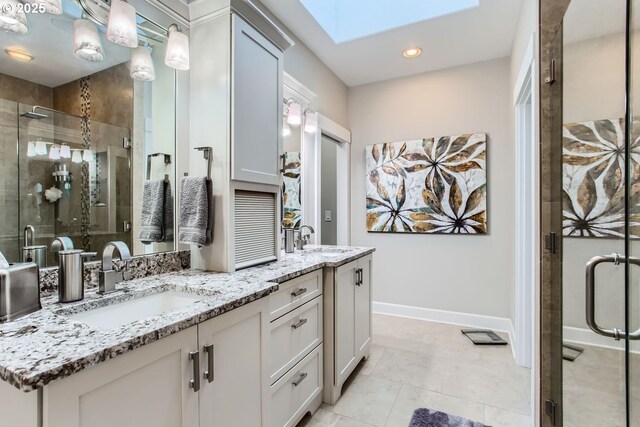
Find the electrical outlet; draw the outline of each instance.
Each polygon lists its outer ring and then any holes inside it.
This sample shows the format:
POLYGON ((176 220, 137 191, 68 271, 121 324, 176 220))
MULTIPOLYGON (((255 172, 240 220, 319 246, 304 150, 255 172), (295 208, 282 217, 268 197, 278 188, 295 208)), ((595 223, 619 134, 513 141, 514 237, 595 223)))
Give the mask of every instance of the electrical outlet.
POLYGON ((324 218, 325 222, 331 222, 332 220, 332 211, 328 210, 327 209, 324 213, 324 218))

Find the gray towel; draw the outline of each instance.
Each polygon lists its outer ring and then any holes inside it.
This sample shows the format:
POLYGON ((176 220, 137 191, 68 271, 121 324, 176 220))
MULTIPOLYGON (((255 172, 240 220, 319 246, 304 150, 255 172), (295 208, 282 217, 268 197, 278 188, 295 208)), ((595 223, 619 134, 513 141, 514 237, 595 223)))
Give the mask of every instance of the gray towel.
POLYGON ((213 190, 211 178, 203 177, 184 177, 181 182, 181 194, 179 220, 179 241, 182 243, 194 244, 200 247, 211 244, 212 240, 213 218, 213 190))
POLYGON ((163 228, 165 220, 164 210, 165 198, 165 180, 144 181, 142 205, 141 224, 139 235, 139 240, 144 244, 149 244, 162 241, 163 235, 163 228))
POLYGON ((165 180, 163 205, 164 203, 164 218, 163 231, 162 242, 173 242, 174 238, 173 228, 174 226, 173 204, 174 202, 172 194, 171 186, 171 182, 169 180, 165 180))

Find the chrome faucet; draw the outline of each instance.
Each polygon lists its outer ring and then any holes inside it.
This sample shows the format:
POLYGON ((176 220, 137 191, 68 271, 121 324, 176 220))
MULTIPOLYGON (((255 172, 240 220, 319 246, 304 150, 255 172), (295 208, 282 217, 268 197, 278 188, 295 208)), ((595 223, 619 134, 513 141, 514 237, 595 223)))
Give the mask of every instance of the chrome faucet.
POLYGON ((299 227, 298 232, 298 238, 296 241, 296 246, 298 250, 303 250, 305 245, 309 243, 310 239, 310 236, 315 233, 314 229, 310 226, 306 225, 303 225, 299 227), (305 235, 302 230, 305 228, 308 229, 309 233, 305 235))
POLYGON ((52 241, 51 246, 51 252, 58 252, 62 250, 69 250, 74 249, 74 247, 73 243, 69 237, 63 236, 58 236, 52 241))
POLYGON ((128 271, 128 262, 131 258, 130 252, 128 247, 123 241, 111 241, 104 246, 102 258, 102 268, 99 274, 99 288, 98 293, 103 294, 114 292, 116 284, 129 279, 129 275, 124 273, 128 271), (116 271, 113 259, 114 250, 117 250, 120 256, 120 259, 126 263, 124 269, 120 271, 116 271))

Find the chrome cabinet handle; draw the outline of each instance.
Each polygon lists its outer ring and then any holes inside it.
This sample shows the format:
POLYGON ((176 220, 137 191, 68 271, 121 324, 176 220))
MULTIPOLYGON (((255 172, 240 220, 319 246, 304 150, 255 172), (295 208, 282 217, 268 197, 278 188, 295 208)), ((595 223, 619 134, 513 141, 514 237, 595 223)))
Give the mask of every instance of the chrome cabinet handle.
POLYGON ((291 292, 291 296, 293 297, 297 297, 307 292, 307 288, 300 288, 295 291, 291 292))
POLYGON ((300 373, 298 379, 294 380, 292 383, 293 386, 296 387, 300 385, 308 375, 305 371, 304 373, 300 373))
POLYGON ((189 353, 189 358, 192 362, 193 370, 193 379, 189 381, 189 386, 197 393, 200 389, 200 379, 199 372, 200 370, 199 351, 193 351, 189 353))
POLYGON ((204 377, 209 383, 213 382, 214 378, 214 347, 213 343, 208 345, 204 345, 203 348, 207 356, 207 370, 204 371, 204 377))
POLYGON ((363 270, 362 268, 358 268, 357 270, 356 268, 356 284, 357 286, 361 286, 363 282, 363 270))
POLYGON ((293 329, 297 329, 307 323, 308 320, 305 318, 301 318, 296 324, 292 324, 291 326, 293 329))
MULTIPOLYGON (((586 265, 586 274, 585 278, 586 286, 586 322, 591 330, 598 334, 618 340, 624 338, 627 334, 624 330, 618 328, 608 329, 603 328, 598 325, 595 319, 595 270, 598 265, 604 263, 612 263, 617 266, 625 262, 625 258, 618 254, 613 254, 606 256, 597 256, 590 259, 586 265)), ((629 339, 636 340, 640 340, 640 328, 632 333, 628 334, 629 339)), ((640 258, 634 257, 628 257, 628 263, 635 265, 640 266, 640 258)))

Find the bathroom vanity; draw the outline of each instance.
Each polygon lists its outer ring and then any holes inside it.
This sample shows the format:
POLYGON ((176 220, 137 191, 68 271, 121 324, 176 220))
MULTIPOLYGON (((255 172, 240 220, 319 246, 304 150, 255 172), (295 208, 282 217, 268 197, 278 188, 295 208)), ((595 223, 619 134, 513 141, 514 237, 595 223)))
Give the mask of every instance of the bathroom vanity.
POLYGON ((276 262, 231 273, 213 273, 190 269, 120 283, 114 294, 100 295, 90 291, 83 302, 60 305, 54 294, 43 301, 43 310, 13 322, 0 325, 0 393, 4 409, 2 425, 12 426, 91 427, 126 425, 157 427, 196 426, 294 426, 309 411, 314 412, 323 401, 334 403, 339 397, 343 383, 363 357, 367 357, 371 340, 371 278, 372 248, 334 247, 319 246, 284 255, 276 262))

